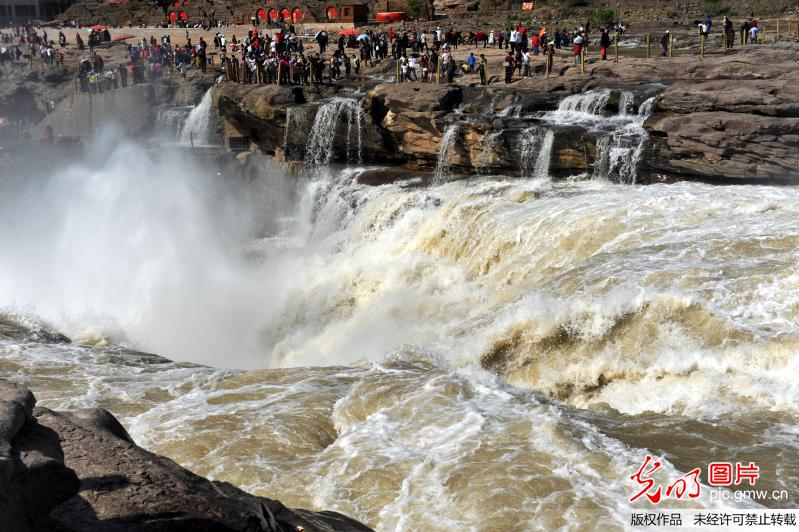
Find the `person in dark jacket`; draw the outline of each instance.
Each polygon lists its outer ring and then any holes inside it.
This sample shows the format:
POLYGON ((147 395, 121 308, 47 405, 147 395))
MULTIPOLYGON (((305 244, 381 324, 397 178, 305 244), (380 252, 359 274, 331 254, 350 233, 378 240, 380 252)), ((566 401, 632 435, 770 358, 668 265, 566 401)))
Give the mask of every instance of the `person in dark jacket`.
POLYGON ((670 31, 667 30, 663 35, 661 39, 661 43, 663 50, 661 57, 665 57, 668 55, 668 51, 670 38, 670 31))
POLYGON ((505 83, 509 85, 512 81, 512 76, 514 68, 514 57, 509 53, 505 56, 503 65, 505 72, 505 83))
POLYGON ((600 38, 601 54, 601 59, 606 61, 607 57, 607 50, 611 44, 611 39, 608 32, 606 28, 603 28, 600 38))
POLYGON ((453 58, 450 59, 447 64, 447 83, 453 83, 453 82, 457 67, 453 58))

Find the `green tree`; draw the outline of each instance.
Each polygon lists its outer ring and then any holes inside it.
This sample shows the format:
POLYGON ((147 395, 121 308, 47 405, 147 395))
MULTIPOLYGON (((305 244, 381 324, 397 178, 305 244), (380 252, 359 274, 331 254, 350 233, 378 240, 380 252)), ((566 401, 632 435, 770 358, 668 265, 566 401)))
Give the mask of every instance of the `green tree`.
POLYGON ((411 14, 413 18, 418 18, 422 12, 422 8, 423 0, 408 0, 408 4, 411 14))

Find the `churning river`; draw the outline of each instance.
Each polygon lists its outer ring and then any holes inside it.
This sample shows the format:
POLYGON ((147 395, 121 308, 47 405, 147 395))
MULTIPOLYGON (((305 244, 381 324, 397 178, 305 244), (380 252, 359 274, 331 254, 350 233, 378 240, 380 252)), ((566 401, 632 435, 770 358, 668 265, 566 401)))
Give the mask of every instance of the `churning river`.
MULTIPOLYGON (((225 176, 183 155, 154 155, 138 144, 110 134, 93 142, 82 162, 6 178, 0 186, 0 376, 29 384, 43 405, 63 409, 100 405, 118 415, 137 443, 199 473, 296 506, 343 511, 380 530, 625 529, 637 487, 630 479, 649 452, 663 457, 664 467, 655 475, 664 483, 712 461, 757 462, 763 487, 788 492, 790 499, 758 503, 786 509, 799 503, 799 191, 765 186, 713 186, 695 183, 642 186, 613 184, 604 179, 554 182, 546 178, 483 177, 426 183, 412 180, 376 187, 357 185, 358 169, 325 167, 300 180, 276 167, 245 177, 225 176), (70 336, 72 343, 62 343, 52 330, 70 336)), ((672 501, 667 506, 712 507, 708 488, 696 502, 672 501)))

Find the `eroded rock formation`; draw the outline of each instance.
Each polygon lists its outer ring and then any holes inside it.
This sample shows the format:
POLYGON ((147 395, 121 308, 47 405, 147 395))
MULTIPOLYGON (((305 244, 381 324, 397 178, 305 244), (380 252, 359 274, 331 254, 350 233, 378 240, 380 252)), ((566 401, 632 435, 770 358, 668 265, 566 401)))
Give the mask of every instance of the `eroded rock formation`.
POLYGON ((211 481, 194 474, 170 460, 139 448, 112 414, 100 408, 65 413, 35 406, 36 400, 28 388, 0 379, 0 530, 7 532, 48 531, 165 531, 369 531, 367 527, 339 513, 288 509, 278 501, 251 495, 227 483, 211 481))
MULTIPOLYGON (((563 97, 601 88, 611 91, 603 112, 610 115, 618 113, 622 93, 631 94, 636 108, 649 97, 656 97, 645 126, 650 135, 642 150, 638 173, 643 179, 658 178, 785 182, 799 180, 799 69, 795 68, 799 44, 786 42, 768 46, 738 48, 727 53, 709 56, 702 62, 696 56, 644 59, 625 58, 621 63, 592 61, 583 75, 577 67, 561 64, 550 79, 540 74, 509 85, 495 83, 484 89, 471 76, 459 78, 459 84, 380 84, 369 89, 360 101, 367 118, 363 126, 366 161, 404 163, 408 169, 431 169, 436 163, 445 129, 451 124, 459 123, 455 144, 447 153, 449 166, 463 172, 512 172, 521 168, 520 137, 531 132, 542 112, 555 110, 563 97), (486 143, 490 140, 493 153, 486 154, 486 143)), ((283 154, 287 108, 320 96, 307 89, 270 86, 245 88, 235 85, 219 85, 216 97, 221 115, 230 122, 244 127, 265 152, 283 154)), ((599 165, 597 147, 600 137, 592 128, 549 126, 555 133, 550 171, 554 176, 590 173, 599 165)), ((302 146, 293 145, 288 157, 302 160, 302 146)))

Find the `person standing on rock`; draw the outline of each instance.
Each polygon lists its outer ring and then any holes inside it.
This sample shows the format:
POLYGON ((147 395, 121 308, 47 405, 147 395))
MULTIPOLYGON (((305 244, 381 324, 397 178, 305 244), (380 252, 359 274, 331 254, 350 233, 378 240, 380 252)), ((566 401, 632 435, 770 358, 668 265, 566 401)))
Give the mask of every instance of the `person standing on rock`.
POLYGON ((514 57, 509 53, 505 56, 503 64, 505 71, 505 83, 509 85, 512 81, 512 76, 514 68, 514 57))
POLYGON ((523 70, 522 74, 524 78, 529 77, 530 75, 530 64, 531 60, 530 56, 530 52, 525 50, 522 54, 522 64, 523 70))
POLYGON ((759 29, 757 25, 753 25, 753 26, 749 28, 749 40, 751 44, 756 44, 758 43, 758 39, 759 29))
POLYGON ((454 57, 450 56, 447 66, 446 75, 447 73, 447 83, 453 83, 457 67, 454 57))
POLYGON ((484 54, 480 54, 480 60, 478 70, 479 68, 480 79, 481 85, 486 86, 487 84, 487 62, 486 58, 484 54))
POLYGON ((127 87, 127 69, 124 64, 120 63, 117 68, 117 70, 119 75, 120 83, 123 88, 127 87))
POLYGON ((583 44, 583 39, 582 35, 578 33, 575 37, 573 43, 574 64, 575 66, 580 64, 580 57, 582 52, 583 44))
POLYGON ((207 45, 201 36, 200 43, 197 48, 197 53, 199 61, 200 70, 204 75, 207 71, 207 60, 206 49, 207 45))
POLYGON ((670 38, 670 31, 667 30, 662 36, 661 39, 661 43, 663 51, 662 52, 661 57, 667 57, 670 38))
POLYGON ((439 72, 439 57, 435 47, 434 46, 430 56, 430 74, 431 72, 430 80, 431 84, 436 82, 436 78, 439 72))
POLYGON ((707 25, 703 23, 699 23, 701 24, 698 24, 699 33, 700 37, 705 37, 703 38, 707 39, 709 29, 707 25))
POLYGON ((607 50, 611 44, 611 39, 608 32, 607 28, 603 28, 601 31, 600 41, 601 51, 601 60, 607 60, 607 50))
POLYGON ((328 40, 328 36, 326 31, 322 30, 316 37, 320 50, 320 55, 325 53, 328 40))
POLYGON ((734 44, 734 38, 735 34, 734 31, 734 27, 732 21, 729 17, 725 16, 723 24, 724 37, 726 40, 726 48, 729 49, 733 48, 734 44))

